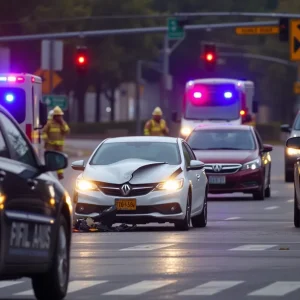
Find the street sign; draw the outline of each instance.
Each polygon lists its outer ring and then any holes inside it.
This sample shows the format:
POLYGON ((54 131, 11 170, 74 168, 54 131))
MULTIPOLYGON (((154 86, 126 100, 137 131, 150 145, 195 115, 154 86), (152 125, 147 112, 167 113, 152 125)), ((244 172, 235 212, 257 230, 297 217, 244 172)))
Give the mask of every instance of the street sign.
POLYGON ((279 27, 277 26, 262 26, 258 27, 237 27, 236 30, 236 34, 239 35, 266 35, 275 34, 279 34, 279 27))
POLYGON ((42 101, 44 103, 50 108, 54 108, 54 107, 58 106, 63 110, 67 110, 68 106, 68 99, 66 96, 58 95, 44 95, 42 101))
MULTIPOLYGON (((50 86, 50 73, 49 71, 38 70, 36 73, 35 71, 35 75, 42 77, 43 80, 42 89, 43 94, 47 94, 51 93, 50 86)), ((53 89, 57 87, 63 80, 62 79, 57 73, 53 71, 53 89)))
POLYGON ((290 60, 293 61, 300 61, 300 20, 291 20, 290 23, 290 39, 289 43, 290 47, 290 60))
POLYGON ((168 38, 171 39, 183 39, 185 36, 185 32, 183 28, 179 26, 178 20, 175 18, 168 18, 168 24, 167 22, 168 32, 168 38))
POLYGON ((295 82, 294 85, 294 94, 295 94, 299 95, 300 93, 300 82, 295 82))
MULTIPOLYGON (((52 69, 56 71, 61 71, 63 68, 63 41, 53 40, 55 41, 52 41, 53 45, 52 62, 52 69)), ((42 41, 41 50, 41 69, 44 70, 50 70, 51 68, 50 64, 51 50, 51 44, 50 40, 44 40, 42 41)))

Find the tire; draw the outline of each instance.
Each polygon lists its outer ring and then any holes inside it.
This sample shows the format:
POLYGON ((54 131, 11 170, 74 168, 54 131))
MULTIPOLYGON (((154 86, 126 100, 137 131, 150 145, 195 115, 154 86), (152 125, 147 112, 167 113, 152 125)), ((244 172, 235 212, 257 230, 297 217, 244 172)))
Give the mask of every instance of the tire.
POLYGON ((37 275, 32 278, 32 285, 35 295, 38 300, 60 300, 64 299, 67 294, 68 284, 69 280, 70 262, 70 245, 68 241, 71 233, 66 221, 63 215, 61 215, 55 249, 52 261, 52 264, 50 268, 46 273, 37 275))
POLYGON ((265 191, 265 196, 266 198, 270 198, 271 196, 271 189, 270 184, 269 186, 265 191))
POLYGON ((185 220, 179 221, 178 220, 175 224, 175 229, 182 231, 188 231, 190 226, 191 220, 191 196, 190 191, 187 198, 187 202, 186 215, 184 219, 185 220))
POLYGON ((253 199, 256 200, 264 200, 265 198, 265 192, 264 185, 263 185, 260 190, 254 193, 253 194, 253 199))
POLYGON ((206 227, 207 223, 207 188, 206 190, 204 202, 203 209, 201 213, 201 214, 198 215, 191 218, 192 223, 193 227, 197 228, 201 228, 206 227))
POLYGON ((300 212, 297 205, 297 200, 296 193, 294 190, 294 225, 297 229, 298 228, 300 227, 300 212))
POLYGON ((293 171, 289 171, 285 170, 285 182, 290 183, 294 181, 294 176, 293 171))

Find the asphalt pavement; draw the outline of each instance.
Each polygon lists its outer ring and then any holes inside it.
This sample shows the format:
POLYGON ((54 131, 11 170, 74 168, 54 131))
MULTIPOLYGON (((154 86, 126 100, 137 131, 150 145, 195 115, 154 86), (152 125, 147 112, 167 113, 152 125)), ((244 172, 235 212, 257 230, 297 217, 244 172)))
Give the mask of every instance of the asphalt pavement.
MULTIPOLYGON (((100 298, 104 300, 113 299, 180 299, 245 300, 255 299, 260 300, 271 299, 300 300, 300 231, 293 227, 293 184, 284 183, 284 174, 283 147, 276 146, 272 154, 272 197, 263 201, 254 201, 251 196, 239 195, 219 196, 208 201, 208 226, 203 229, 191 229, 187 232, 177 232, 172 225, 159 226, 155 224, 150 226, 139 226, 134 232, 108 233, 74 233, 73 237, 71 274, 68 299, 76 300, 83 299, 95 300, 100 298)), ((0 282, 0 299, 33 299, 30 283, 27 279, 14 282, 0 282)), ((68 168, 64 184, 71 194, 75 178, 79 173, 68 168)), ((83 145, 95 145, 95 141, 85 141, 83 145)))

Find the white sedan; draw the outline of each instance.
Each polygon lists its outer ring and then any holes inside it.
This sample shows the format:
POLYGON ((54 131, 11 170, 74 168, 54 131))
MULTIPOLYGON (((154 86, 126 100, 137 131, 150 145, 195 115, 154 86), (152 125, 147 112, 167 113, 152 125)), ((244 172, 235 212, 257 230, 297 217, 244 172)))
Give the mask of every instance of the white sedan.
POLYGON ((115 207, 117 212, 113 223, 141 224, 154 223, 174 223, 176 228, 180 230, 188 230, 192 221, 193 227, 205 227, 207 223, 207 203, 208 183, 203 162, 198 161, 188 144, 180 138, 164 137, 123 137, 106 139, 98 146, 86 163, 82 160, 73 162, 71 168, 82 172, 77 178, 73 202, 77 203, 75 214, 77 219, 96 218, 100 215, 102 211, 111 207, 115 207))

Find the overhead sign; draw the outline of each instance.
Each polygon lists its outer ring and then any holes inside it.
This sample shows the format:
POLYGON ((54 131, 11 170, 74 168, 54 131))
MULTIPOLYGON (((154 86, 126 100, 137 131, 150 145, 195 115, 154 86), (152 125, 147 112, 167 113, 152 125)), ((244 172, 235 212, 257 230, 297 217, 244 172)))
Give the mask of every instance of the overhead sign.
POLYGON ((168 24, 168 38, 171 39, 183 39, 185 35, 185 33, 184 29, 180 26, 179 25, 178 20, 175 18, 169 18, 168 21, 167 26, 168 24))
POLYGON ((44 95, 42 101, 44 103, 50 108, 54 108, 54 107, 58 106, 63 110, 67 110, 68 106, 68 100, 67 96, 57 95, 44 95))
POLYGON ((236 34, 239 35, 266 35, 275 34, 279 34, 279 27, 277 26, 262 26, 258 27, 237 27, 236 30, 236 34))
POLYGON ((300 82, 295 82, 294 85, 294 94, 295 94, 299 95, 300 93, 300 82))
POLYGON ((290 60, 293 61, 300 61, 300 20, 291 20, 290 23, 290 39, 289 43, 290 47, 290 60))
MULTIPOLYGON (((35 72, 35 75, 39 76, 43 79, 42 90, 43 94, 49 94, 52 92, 50 88, 50 71, 37 70, 39 71, 35 72)), ((53 85, 53 89, 57 87, 63 80, 57 73, 53 71, 53 79, 52 81, 53 85)))
POLYGON ((49 70, 51 69, 57 71, 61 71, 63 68, 63 41, 55 40, 52 41, 48 40, 44 40, 42 41, 41 50, 41 69, 44 70, 49 70), (50 59, 52 60, 50 63, 50 59))

